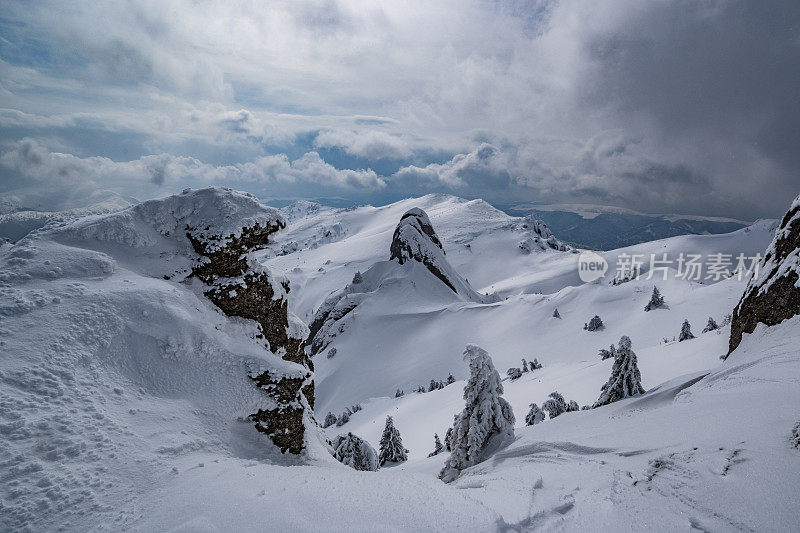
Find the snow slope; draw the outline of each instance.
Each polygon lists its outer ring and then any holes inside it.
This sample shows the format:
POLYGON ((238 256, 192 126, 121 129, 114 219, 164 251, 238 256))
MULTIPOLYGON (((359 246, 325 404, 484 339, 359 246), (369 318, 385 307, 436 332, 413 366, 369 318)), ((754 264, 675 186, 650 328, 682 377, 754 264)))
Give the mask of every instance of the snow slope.
MULTIPOLYGON (((764 221, 730 234, 676 237, 602 253, 611 265, 604 281, 583 285, 577 274, 577 254, 547 249, 525 255, 517 246, 527 233, 523 219, 511 217, 482 202, 441 195, 430 195, 378 208, 364 207, 347 210, 320 208, 288 225, 283 240, 306 234, 311 220, 327 226, 335 219, 345 230, 345 239, 265 260, 272 270, 285 272, 299 298, 294 309, 303 316, 320 305, 328 292, 337 291, 349 283, 357 269, 364 272, 387 257, 392 231, 404 212, 417 205, 425 209, 445 249, 450 265, 482 292, 496 291, 502 300, 487 304, 445 298, 449 292, 424 275, 401 277, 406 281, 389 284, 363 299, 330 346, 336 348, 336 356, 330 359, 323 354, 315 356, 318 419, 330 411, 337 415, 350 405, 375 397, 393 397, 397 387, 407 392, 452 374, 459 380, 467 376, 459 355, 468 341, 488 349, 501 372, 536 357, 545 367, 570 378, 565 382, 548 379, 551 389, 535 401, 541 401, 554 389, 585 404, 597 399, 583 394, 580 384, 604 381, 600 376, 586 374, 599 360, 597 353, 626 334, 632 338, 635 350, 664 350, 663 339, 676 337, 684 317, 689 319, 698 335, 711 315, 719 322, 732 310, 746 285, 746 279, 688 281, 674 277, 674 268, 667 281, 643 279, 611 286, 619 254, 666 254, 675 258, 680 253, 724 253, 753 255, 764 250, 771 239, 775 221, 764 221), (646 314, 643 310, 656 283, 667 299, 667 307, 646 314), (605 329, 594 332, 583 331, 584 323, 597 313, 604 320, 605 329), (551 317, 557 307, 562 319, 551 317)), ((677 365, 655 376, 642 375, 651 386, 689 370, 677 365)), ((721 341, 714 354, 696 369, 709 368, 725 350, 721 341)))
MULTIPOLYGON (((414 206, 426 210, 454 269, 482 292, 497 291, 501 298, 493 304, 448 297, 421 264, 406 262, 403 278, 417 284, 391 283, 362 302, 345 332, 334 339, 335 357, 315 356, 318 416, 359 402, 364 406, 344 426, 328 428, 329 437, 349 430, 377 446, 386 415, 394 416, 410 461, 374 472, 357 472, 334 461, 320 445, 299 461, 283 456, 243 418, 270 401, 245 377, 250 369, 291 367, 252 340, 255 323, 223 316, 185 277, 189 247, 175 233, 196 211, 177 206, 87 218, 45 228, 0 251, 0 531, 165 531, 335 531, 734 530, 794 531, 799 519, 800 452, 792 436, 800 420, 800 316, 769 328, 760 325, 723 363, 730 328, 700 333, 709 315, 720 321, 737 303, 747 281, 732 278, 717 282, 656 281, 669 307, 644 313, 654 281, 640 280, 611 286, 612 271, 599 283, 581 284, 576 273, 576 254, 547 249, 523 253, 518 244, 532 235, 522 219, 510 217, 481 202, 433 194, 387 206, 337 210, 310 205, 294 205, 285 236, 262 257, 269 268, 291 279, 290 307, 308 318, 328 294, 388 257, 392 233, 401 215, 414 206), (441 437, 463 406, 464 364, 460 356, 467 341, 487 348, 500 372, 536 357, 544 367, 502 384, 517 419, 516 440, 492 458, 463 472, 451 485, 435 479, 447 454, 429 457, 435 432, 441 437), (542 403, 553 389, 584 406, 596 400, 612 366, 596 354, 623 335, 631 336, 647 395, 523 427, 529 402, 542 403), (411 387, 446 378, 451 371, 459 381, 434 392, 411 393, 411 387), (687 317, 697 338, 684 342, 661 342, 676 335, 687 317), (590 333, 581 327, 598 313, 606 328, 590 333), (393 398, 397 386, 407 390, 403 397, 393 398)), ((769 222, 726 235, 679 237, 631 247, 626 252, 763 252, 773 235, 769 222)), ((279 215, 247 202, 254 212, 230 212, 217 222, 230 233, 245 220, 269 223, 279 215)))

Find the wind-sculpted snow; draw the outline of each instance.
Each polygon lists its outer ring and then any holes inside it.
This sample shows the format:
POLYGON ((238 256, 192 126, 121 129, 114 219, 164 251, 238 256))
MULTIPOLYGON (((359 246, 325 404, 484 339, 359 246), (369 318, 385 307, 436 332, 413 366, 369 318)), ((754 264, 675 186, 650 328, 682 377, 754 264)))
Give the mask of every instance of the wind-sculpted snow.
MULTIPOLYGON (((314 447, 313 381, 299 347, 308 329, 287 312, 286 285, 248 257, 251 250, 266 245, 269 234, 283 225, 276 211, 261 206, 252 196, 224 189, 205 189, 149 202, 109 215, 99 215, 45 228, 0 251, 0 344, 4 356, 0 361, 0 425, 2 517, 0 530, 32 529, 43 530, 65 525, 90 511, 97 522, 132 485, 157 477, 162 455, 180 456, 200 450, 284 460, 278 450, 297 453, 314 447), (257 429, 270 435, 260 439, 257 429)), ((117 512, 117 530, 133 516, 117 512)))
POLYGON ((740 301, 733 313, 729 351, 729 355, 738 346, 744 333, 752 333, 759 322, 771 326, 800 313, 800 196, 796 197, 782 221, 755 274, 748 284, 740 301))

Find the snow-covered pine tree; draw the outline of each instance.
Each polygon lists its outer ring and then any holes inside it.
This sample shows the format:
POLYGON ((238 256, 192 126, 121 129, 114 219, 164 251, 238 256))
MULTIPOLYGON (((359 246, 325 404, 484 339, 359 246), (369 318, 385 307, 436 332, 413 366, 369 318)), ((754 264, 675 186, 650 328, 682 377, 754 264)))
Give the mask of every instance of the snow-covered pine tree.
POLYGON ((327 428, 337 423, 337 418, 332 412, 328 412, 325 419, 323 424, 323 428, 327 428))
POLYGON ((507 370, 507 375, 511 380, 515 380, 521 377, 522 373, 522 371, 517 367, 512 367, 507 370))
POLYGON ((441 442, 439 438, 438 434, 435 433, 434 437, 435 439, 435 446, 434 451, 433 451, 427 456, 430 457, 437 455, 443 451, 444 447, 441 442))
POLYGON ((335 438, 333 442, 333 456, 339 461, 357 470, 366 471, 376 471, 379 467, 378 456, 374 448, 366 441, 350 433, 346 435, 340 435, 335 438))
POLYGON ((352 282, 352 284, 360 284, 363 282, 363 278, 361 272, 357 271, 354 276, 352 282))
POLYGON ((529 372, 527 361, 523 358, 522 361, 522 372, 524 373, 529 372))
POLYGON ((536 403, 530 403, 530 410, 525 419, 526 423, 528 426, 536 424, 543 421, 545 417, 544 413, 539 407, 536 403))
POLYGON ((600 329, 604 327, 603 323, 599 316, 595 315, 589 322, 584 324, 584 329, 590 331, 595 331, 600 329))
POLYGON ((398 388, 396 391, 395 396, 395 398, 398 398, 404 396, 404 392, 402 389, 398 388))
POLYGON ((423 385, 419 385, 415 392, 420 393, 425 393, 426 391, 425 387, 423 385))
POLYGON ((501 446, 508 438, 513 437, 515 418, 510 404, 502 397, 503 391, 500 377, 487 351, 475 345, 468 344, 463 355, 470 368, 470 376, 465 387, 463 396, 466 403, 464 410, 456 417, 450 438, 452 451, 438 477, 446 482, 454 480, 463 469, 481 462, 488 453, 501 446))
POLYGON ((714 321, 713 317, 709 317, 706 327, 701 332, 705 333, 719 329, 719 327, 715 320, 714 321))
POLYGON ((408 450, 404 448, 400 434, 393 424, 393 420, 391 416, 387 416, 385 428, 382 435, 379 446, 379 464, 382 466, 388 462, 393 463, 402 462, 407 460, 407 456, 408 450))
POLYGON ((350 408, 352 414, 362 410, 362 408, 361 404, 356 404, 350 408))
POLYGON ((446 383, 448 385, 454 383, 455 383, 455 379, 453 375, 451 374, 449 374, 446 383))
POLYGON ((610 358, 615 358, 616 356, 616 349, 614 345, 612 344, 608 350, 604 349, 600 349, 599 355, 600 355, 602 360, 604 360, 610 358))
POLYGON ((349 413, 346 411, 342 413, 342 414, 338 419, 335 426, 339 427, 343 425, 348 422, 349 422, 350 417, 349 413))
POLYGON ((451 427, 446 431, 445 438, 445 445, 446 451, 451 452, 453 448, 452 442, 453 428, 451 427))
POLYGON ((656 286, 654 286, 650 301, 648 303, 644 309, 647 313, 648 312, 654 309, 662 307, 664 304, 664 299, 656 286))
POLYGON ((597 407, 611 403, 621 399, 644 393, 645 392, 641 384, 641 376, 638 368, 636 355, 632 349, 630 337, 622 336, 618 344, 617 353, 609 380, 602 386, 600 397, 592 407, 597 407))
POLYGON ((695 338, 691 331, 691 327, 688 319, 685 319, 681 327, 681 330, 678 338, 678 342, 688 340, 695 338))
POLYGON ((534 358, 534 359, 530 366, 531 370, 535 370, 543 368, 541 364, 539 363, 537 358, 534 358))
POLYGON ((327 358, 330 359, 334 357, 336 355, 337 351, 335 347, 332 347, 327 353, 327 358))
POLYGON ((549 397, 550 398, 543 403, 542 409, 548 413, 550 419, 552 419, 567 411, 568 406, 562 395, 556 391, 550 393, 549 397))
POLYGON ((555 308, 555 309, 552 316, 554 318, 561 318, 561 316, 557 308, 555 308))
POLYGON ((566 412, 573 412, 581 410, 579 405, 576 401, 572 400, 571 399, 568 403, 567 407, 566 412))
POLYGON ((429 385, 428 391, 430 392, 436 390, 438 390, 438 384, 435 380, 431 379, 429 385))

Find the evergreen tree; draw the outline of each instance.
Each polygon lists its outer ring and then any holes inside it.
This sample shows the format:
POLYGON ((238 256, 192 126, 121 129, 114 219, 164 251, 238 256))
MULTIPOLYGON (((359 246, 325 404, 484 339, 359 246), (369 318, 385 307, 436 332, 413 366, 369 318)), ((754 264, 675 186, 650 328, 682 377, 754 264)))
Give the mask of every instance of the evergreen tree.
POLYGON ((438 389, 438 383, 434 380, 432 379, 429 384, 428 392, 433 391, 438 389))
POLYGON ((376 471, 379 467, 378 457, 374 448, 366 441, 350 433, 345 436, 343 435, 338 436, 333 442, 333 456, 339 461, 357 470, 366 471, 376 471))
POLYGON ((685 319, 682 325, 680 333, 678 338, 678 342, 688 340, 695 338, 691 331, 691 327, 688 319, 685 319))
POLYGON ((530 403, 530 410, 525 419, 526 423, 528 426, 536 424, 543 421, 545 417, 544 413, 539 407, 536 403, 530 403))
POLYGON ((349 422, 350 417, 349 413, 346 411, 342 413, 342 414, 339 418, 336 423, 336 426, 339 427, 343 425, 348 422, 349 422))
POLYGON ((560 319, 561 317, 561 316, 557 308, 556 308, 553 313, 553 318, 557 318, 560 319))
POLYGON ((714 321, 713 317, 709 317, 706 327, 704 328, 702 332, 704 333, 719 329, 719 327, 715 320, 714 321))
POLYGON ((600 329, 604 327, 603 323, 599 316, 595 315, 589 322, 584 324, 584 329, 590 331, 595 331, 600 329))
POLYGON ((362 410, 362 408, 361 404, 356 404, 350 409, 352 414, 362 410))
POLYGON ((336 355, 337 351, 335 347, 332 347, 327 353, 327 358, 331 359, 332 358, 336 355))
POLYGON ((456 381, 453 375, 451 374, 449 374, 446 383, 448 385, 454 383, 456 381))
POLYGON ((361 272, 357 271, 354 276, 352 282, 352 284, 360 284, 363 282, 363 278, 361 272))
POLYGON ((648 312, 654 309, 662 307, 664 304, 664 299, 656 286, 654 286, 650 301, 648 303, 644 308, 646 312, 648 312))
POLYGON ((511 380, 515 380, 521 377, 522 373, 520 369, 516 367, 512 367, 507 370, 507 375, 511 380))
POLYGON ((399 431, 394 426, 392 416, 387 416, 385 428, 382 435, 379 446, 379 463, 381 466, 389 462, 394 463, 406 461, 408 450, 404 448, 399 431))
POLYGON ((543 403, 542 409, 548 413, 550 419, 552 419, 567 411, 568 406, 562 395, 556 391, 549 394, 549 399, 543 403))
POLYGON ((572 400, 571 399, 568 403, 567 407, 566 412, 570 412, 579 411, 580 407, 576 401, 572 400))
POLYGON ((524 373, 529 372, 527 361, 523 358, 522 361, 522 372, 524 373))
POLYGON ((426 391, 425 387, 421 385, 419 385, 415 392, 420 393, 425 393, 426 391))
POLYGON ((534 358, 533 362, 531 364, 530 369, 533 370, 541 369, 542 367, 543 366, 539 363, 537 358, 534 358))
POLYGON ((429 454, 428 457, 431 457, 437 455, 442 452, 444 448, 437 434, 434 435, 435 441, 435 446, 434 451, 429 454))
POLYGON ((395 398, 398 398, 404 396, 404 392, 402 389, 398 388, 396 391, 395 396, 395 398))
POLYGON ((615 358, 616 356, 616 349, 612 343, 609 350, 603 349, 600 350, 599 355, 600 355, 602 360, 604 360, 610 358, 615 358))
POLYGON ((446 431, 445 438, 445 447, 448 452, 451 452, 453 448, 452 442, 453 428, 451 427, 446 431))
POLYGON ((466 346, 464 357, 470 368, 470 376, 464 389, 465 409, 457 416, 452 428, 451 441, 452 452, 439 476, 445 483, 455 479, 463 469, 481 462, 485 456, 513 435, 515 418, 510 404, 502 398, 503 390, 500 377, 488 353, 480 347, 471 344, 466 346))
POLYGON ((337 417, 331 412, 329 412, 326 416, 322 427, 325 428, 329 427, 337 423, 337 417))
POLYGON ((611 403, 621 399, 640 394, 645 392, 641 384, 641 376, 638 368, 636 355, 631 348, 632 344, 629 337, 623 335, 618 344, 617 353, 612 370, 611 376, 601 389, 601 395, 592 407, 597 407, 611 403))

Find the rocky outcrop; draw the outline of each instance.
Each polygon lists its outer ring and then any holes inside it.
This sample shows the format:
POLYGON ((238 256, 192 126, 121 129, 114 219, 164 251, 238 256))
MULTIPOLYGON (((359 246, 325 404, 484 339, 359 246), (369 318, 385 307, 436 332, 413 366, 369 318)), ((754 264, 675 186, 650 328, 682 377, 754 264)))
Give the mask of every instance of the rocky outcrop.
POLYGON ((800 195, 793 202, 789 210, 783 218, 773 240, 747 286, 741 299, 733 312, 728 355, 740 344, 744 333, 752 333, 760 322, 770 327, 800 313, 800 195))
POLYGON ((294 374, 264 370, 250 375, 254 383, 274 399, 277 406, 271 409, 260 409, 249 417, 258 431, 265 433, 284 452, 299 454, 305 447, 306 419, 313 420, 314 390, 312 363, 301 348, 308 330, 299 320, 288 312, 288 282, 273 278, 270 272, 252 259, 249 253, 268 246, 270 235, 286 226, 281 216, 265 222, 261 221, 242 228, 234 235, 217 234, 207 227, 185 226, 186 235, 199 258, 190 274, 204 283, 203 294, 226 315, 253 320, 257 325, 256 339, 264 342, 267 349, 283 359, 298 365, 294 374))
POLYGON ((453 281, 448 275, 446 265, 445 254, 441 242, 435 232, 426 213, 422 209, 413 208, 404 214, 395 230, 390 247, 390 260, 397 260, 402 266, 406 261, 413 260, 420 262, 433 274, 449 287, 454 292, 458 292, 453 281))
POLYGON ((441 241, 435 232, 427 215, 422 209, 412 208, 402 216, 393 234, 389 249, 391 259, 373 264, 370 269, 354 278, 353 282, 330 295, 318 309, 310 326, 310 332, 305 350, 308 355, 313 356, 325 349, 337 335, 344 332, 354 318, 354 310, 373 293, 380 290, 385 281, 396 282, 400 280, 410 281, 411 286, 425 278, 438 297, 446 301, 451 299, 486 303, 496 301, 496 296, 480 295, 460 276, 447 261, 441 241))
POLYGON ((572 248, 559 240, 552 233, 544 221, 537 219, 532 215, 527 215, 524 219, 522 226, 530 235, 519 243, 519 249, 523 254, 527 255, 536 250, 543 250, 550 249, 558 251, 570 251, 572 248))

